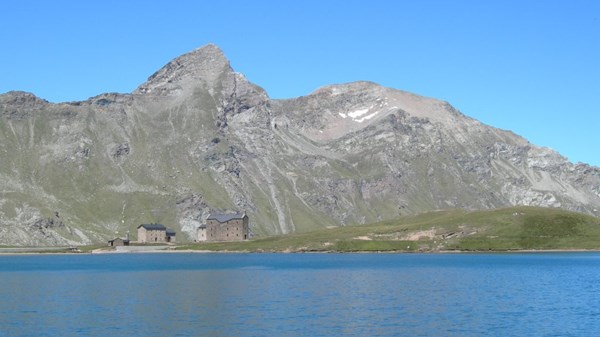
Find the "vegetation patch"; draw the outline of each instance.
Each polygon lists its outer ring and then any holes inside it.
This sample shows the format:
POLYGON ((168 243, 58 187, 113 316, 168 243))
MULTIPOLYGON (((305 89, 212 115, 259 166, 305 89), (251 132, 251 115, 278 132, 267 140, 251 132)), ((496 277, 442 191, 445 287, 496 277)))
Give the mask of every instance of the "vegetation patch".
MULTIPOLYGON (((177 250, 185 250, 245 252, 428 252, 451 251, 486 251, 545 250, 600 250, 600 219, 583 214, 556 209, 529 207, 513 207, 502 209, 479 211, 450 210, 429 212, 371 224, 331 228, 299 233, 258 238, 251 240, 235 242, 211 242, 186 244, 173 247, 177 250)), ((100 248, 99 246, 79 247, 80 251, 85 252, 100 248)))
POLYGON ((498 251, 562 249, 567 250, 600 249, 600 219, 583 214, 556 209, 529 207, 513 207, 509 208, 480 211, 450 210, 429 212, 371 224, 324 229, 303 233, 276 236, 235 243, 201 243, 181 246, 177 249, 192 249, 216 251, 287 252, 325 251, 348 252, 426 252, 449 251, 498 251))

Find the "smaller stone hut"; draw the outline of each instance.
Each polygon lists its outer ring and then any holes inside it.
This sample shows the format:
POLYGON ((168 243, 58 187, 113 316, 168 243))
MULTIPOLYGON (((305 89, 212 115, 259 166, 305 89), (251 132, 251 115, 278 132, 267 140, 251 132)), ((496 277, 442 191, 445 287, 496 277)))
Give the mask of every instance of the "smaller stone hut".
POLYGON ((176 232, 168 228, 167 228, 165 232, 166 237, 166 242, 173 243, 175 243, 176 239, 176 232))
POLYGON ((122 239, 124 238, 114 238, 116 239, 108 240, 108 246, 112 247, 121 246, 129 246, 130 241, 129 240, 128 238, 122 239))

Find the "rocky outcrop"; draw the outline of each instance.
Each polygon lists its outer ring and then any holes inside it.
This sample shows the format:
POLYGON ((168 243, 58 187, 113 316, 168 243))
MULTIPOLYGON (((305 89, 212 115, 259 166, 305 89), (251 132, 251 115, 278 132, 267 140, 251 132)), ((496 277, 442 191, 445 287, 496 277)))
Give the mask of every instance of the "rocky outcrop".
POLYGON ((586 164, 573 164, 554 151, 537 146, 512 133, 487 126, 458 112, 449 103, 365 82, 326 86, 307 96, 285 100, 270 100, 266 92, 234 71, 218 46, 209 45, 178 57, 157 72, 130 94, 106 93, 81 102, 52 104, 29 93, 11 92, 0 95, 0 244, 69 244, 97 242, 133 231, 141 223, 161 222, 183 233, 177 240, 195 239, 195 229, 212 210, 248 212, 253 232, 258 235, 304 231, 321 227, 366 223, 434 209, 449 208, 483 209, 515 205, 559 207, 600 216, 600 169, 586 164))

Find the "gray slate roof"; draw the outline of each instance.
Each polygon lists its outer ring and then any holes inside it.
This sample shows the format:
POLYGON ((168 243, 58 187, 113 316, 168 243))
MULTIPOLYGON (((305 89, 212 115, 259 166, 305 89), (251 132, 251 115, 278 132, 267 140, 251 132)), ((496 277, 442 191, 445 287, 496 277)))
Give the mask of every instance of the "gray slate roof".
POLYGON ((124 238, 126 239, 122 238, 114 238, 116 239, 108 240, 108 242, 113 242, 118 240, 122 240, 124 242, 128 242, 131 240, 124 238))
POLYGON ((137 227, 138 228, 142 227, 145 228, 147 230, 166 230, 166 228, 164 225, 160 224, 142 224, 137 227))
POLYGON ((244 211, 244 213, 238 213, 225 214, 211 213, 207 219, 208 220, 216 220, 221 223, 236 219, 244 219, 242 218, 246 215, 244 211))

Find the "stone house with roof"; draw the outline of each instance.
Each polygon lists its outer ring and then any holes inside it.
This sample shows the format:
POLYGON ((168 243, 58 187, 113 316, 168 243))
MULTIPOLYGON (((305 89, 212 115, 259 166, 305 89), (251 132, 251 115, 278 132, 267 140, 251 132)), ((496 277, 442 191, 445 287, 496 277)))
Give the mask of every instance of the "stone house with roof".
POLYGON ((114 239, 110 240, 108 240, 108 246, 112 247, 121 246, 129 246, 130 241, 128 235, 125 239, 118 237, 114 239))
POLYGON ((142 243, 175 243, 176 232, 168 228, 161 224, 142 224, 137 227, 138 237, 137 242, 142 243))
POLYGON ((242 213, 233 213, 227 214, 211 213, 207 219, 205 224, 201 225, 198 229, 197 236, 197 241, 241 241, 249 239, 249 219, 245 212, 242 213))

